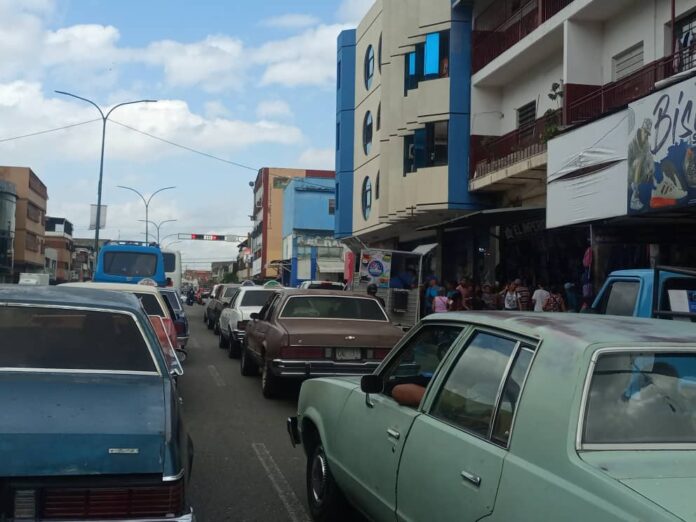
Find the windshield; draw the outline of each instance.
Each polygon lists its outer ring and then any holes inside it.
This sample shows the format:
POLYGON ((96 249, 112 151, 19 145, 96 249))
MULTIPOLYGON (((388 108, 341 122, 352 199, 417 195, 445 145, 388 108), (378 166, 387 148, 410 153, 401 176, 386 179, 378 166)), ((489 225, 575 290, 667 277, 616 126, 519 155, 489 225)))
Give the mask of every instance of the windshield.
POLYGON ((165 313, 161 306, 159 301, 155 295, 151 294, 139 293, 134 294, 139 298, 144 309, 147 315, 154 315, 162 317, 165 317, 165 313))
POLYGON ((595 366, 587 400, 583 439, 584 444, 696 443, 696 350, 687 352, 639 351, 610 353, 600 356, 595 366))
POLYGON ((156 368, 146 343, 134 319, 130 316, 122 313, 28 307, 10 307, 0 309, 0 368, 20 369, 95 370, 155 372, 156 368))
POLYGON ((176 271, 176 255, 172 253, 163 253, 164 269, 166 273, 171 273, 176 271))
POLYGON ((106 252, 104 255, 104 266, 103 270, 105 274, 129 277, 151 277, 156 274, 157 262, 157 256, 153 254, 134 252, 106 252))
POLYGON ((359 320, 388 321, 379 305, 375 300, 355 297, 331 296, 299 296, 290 298, 284 308, 281 317, 290 318, 348 319, 359 320))
POLYGON ((271 291, 257 290, 259 291, 249 291, 245 292, 242 298, 241 302, 239 306, 246 307, 261 307, 265 305, 268 299, 275 292, 271 291))

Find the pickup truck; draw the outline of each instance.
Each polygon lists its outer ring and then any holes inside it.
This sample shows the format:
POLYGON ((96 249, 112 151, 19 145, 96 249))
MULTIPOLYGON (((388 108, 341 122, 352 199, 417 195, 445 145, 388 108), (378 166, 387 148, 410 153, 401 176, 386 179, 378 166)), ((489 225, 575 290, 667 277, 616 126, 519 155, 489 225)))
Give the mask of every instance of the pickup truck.
POLYGON ((623 270, 612 272, 601 289, 592 306, 592 312, 600 314, 626 316, 664 318, 696 318, 696 269, 691 269, 668 267, 657 267, 653 269, 645 269, 623 270))

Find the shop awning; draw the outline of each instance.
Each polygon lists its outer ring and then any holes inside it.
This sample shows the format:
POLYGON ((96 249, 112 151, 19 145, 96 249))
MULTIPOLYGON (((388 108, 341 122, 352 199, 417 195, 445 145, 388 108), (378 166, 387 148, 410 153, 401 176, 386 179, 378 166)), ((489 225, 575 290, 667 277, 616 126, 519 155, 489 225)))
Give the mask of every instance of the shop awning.
POLYGON ((424 256, 428 254, 438 246, 438 243, 431 243, 433 244, 428 244, 420 245, 417 247, 412 251, 414 254, 418 254, 424 256))
POLYGON ((285 270, 290 271, 291 260, 275 260, 271 261, 266 264, 266 269, 285 270))
POLYGON ((523 221, 527 221, 545 218, 546 212, 546 208, 542 206, 525 206, 521 207, 511 207, 483 210, 428 226, 416 229, 420 231, 453 228, 480 226, 497 226, 513 224, 523 221))
POLYGON ((340 259, 336 258, 318 258, 317 261, 317 267, 319 272, 323 274, 344 274, 344 261, 340 259))

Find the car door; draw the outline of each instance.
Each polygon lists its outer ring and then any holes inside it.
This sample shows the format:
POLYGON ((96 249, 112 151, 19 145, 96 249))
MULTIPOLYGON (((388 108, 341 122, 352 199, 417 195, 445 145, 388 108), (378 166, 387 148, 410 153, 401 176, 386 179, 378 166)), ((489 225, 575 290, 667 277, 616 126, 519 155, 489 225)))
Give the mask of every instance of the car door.
POLYGON ((233 329, 236 324, 231 322, 231 319, 233 315, 233 308, 241 291, 236 290, 230 299, 229 306, 223 308, 220 317, 220 328, 222 332, 229 333, 233 329))
POLYGON ((424 324, 414 331, 384 366, 380 374, 384 383, 383 393, 369 395, 356 388, 349 396, 339 421, 334 443, 329 445, 329 457, 334 459, 333 471, 346 494, 375 521, 394 521, 396 505, 396 481, 399 458, 413 421, 420 415, 418 408, 401 406, 392 398, 391 393, 396 385, 409 383, 427 386, 448 351, 465 328, 461 324, 424 324))
POLYGON ((263 358, 266 338, 270 327, 270 321, 278 304, 281 299, 281 295, 277 295, 264 306, 259 314, 259 319, 255 321, 253 331, 249 336, 249 345, 255 358, 260 362, 263 358))
POLYGON ((432 387, 425 400, 424 413, 415 420, 406 440, 399 467, 397 486, 397 513, 399 522, 428 520, 450 522, 474 522, 492 513, 513 424, 514 414, 534 352, 533 345, 503 334, 477 329, 472 333, 451 364, 432 387))

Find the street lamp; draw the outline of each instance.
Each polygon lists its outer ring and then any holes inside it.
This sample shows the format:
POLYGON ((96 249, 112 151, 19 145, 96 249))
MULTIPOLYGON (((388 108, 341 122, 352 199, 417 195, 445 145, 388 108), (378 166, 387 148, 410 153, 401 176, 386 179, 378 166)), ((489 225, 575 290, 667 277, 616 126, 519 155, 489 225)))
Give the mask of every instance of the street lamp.
POLYGON ((99 112, 102 119, 102 137, 99 174, 98 189, 96 220, 95 237, 95 259, 98 254, 99 246, 99 236, 101 216, 102 185, 105 143, 106 124, 109 117, 115 109, 127 105, 142 103, 154 103, 158 100, 145 99, 126 102, 121 103, 114 106, 105 114, 101 108, 94 102, 88 99, 68 92, 55 90, 56 93, 72 97, 86 102, 94 106, 99 112))
POLYGON ((142 200, 145 205, 145 217, 146 229, 145 233, 146 237, 146 242, 149 242, 149 205, 154 196, 161 192, 166 190, 170 190, 176 188, 175 186, 165 187, 158 190, 151 194, 149 198, 146 199, 144 195, 137 190, 131 187, 118 185, 117 187, 122 189, 129 190, 137 194, 142 200))
MULTIPOLYGON (((137 221, 141 222, 145 222, 152 225, 156 227, 157 233, 157 243, 160 244, 160 227, 167 223, 175 222, 178 220, 176 219, 171 219, 169 220, 164 220, 159 223, 159 224, 153 221, 139 220, 137 221)), ((147 235, 146 238, 147 240, 147 235)))

